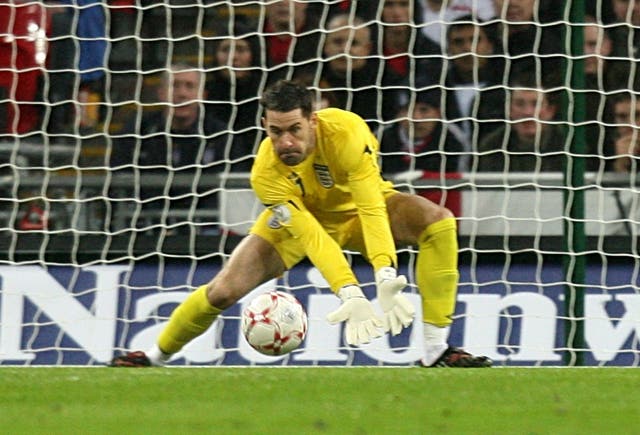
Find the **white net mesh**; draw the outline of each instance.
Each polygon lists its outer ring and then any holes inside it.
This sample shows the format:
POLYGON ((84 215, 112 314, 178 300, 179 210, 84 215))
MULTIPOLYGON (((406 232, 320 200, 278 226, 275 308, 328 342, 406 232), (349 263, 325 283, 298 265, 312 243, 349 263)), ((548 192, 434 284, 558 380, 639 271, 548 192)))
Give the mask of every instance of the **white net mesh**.
MULTIPOLYGON (((458 218, 461 247, 461 281, 451 342, 505 365, 558 365, 566 361, 597 365, 639 365, 638 330, 640 323, 637 163, 636 33, 640 22, 632 3, 620 18, 606 1, 586 2, 587 17, 551 1, 531 2, 531 14, 504 1, 444 1, 440 10, 423 1, 350 2, 346 1, 81 1, 35 2, 0 2, 0 245, 0 364, 102 364, 123 349, 148 348, 177 303, 216 272, 261 209, 249 189, 247 172, 261 137, 259 95, 268 84, 280 78, 299 78, 318 92, 318 105, 348 108, 364 117, 380 139, 382 170, 401 189, 421 194, 450 208, 458 218)), ((316 269, 304 263, 277 282, 267 283, 256 292, 276 287, 293 291, 308 309, 310 328, 304 347, 281 359, 268 359, 250 350, 238 333, 239 305, 226 311, 219 322, 178 356, 177 364, 410 364, 422 356, 421 324, 358 351, 342 347, 339 330, 325 323, 324 316, 337 302, 316 269)), ((401 249, 402 270, 413 280, 414 249, 401 249)), ((351 260, 363 283, 373 281, 368 268, 356 254, 351 260)), ((416 288, 411 299, 420 307, 416 288)))

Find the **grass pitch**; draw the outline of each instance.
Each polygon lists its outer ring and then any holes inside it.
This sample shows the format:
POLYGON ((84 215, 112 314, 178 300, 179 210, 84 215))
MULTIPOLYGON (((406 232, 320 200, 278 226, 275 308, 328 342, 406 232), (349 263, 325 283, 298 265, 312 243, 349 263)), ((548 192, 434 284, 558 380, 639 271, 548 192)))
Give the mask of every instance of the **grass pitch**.
POLYGON ((115 434, 185 434, 208 433, 235 434, 551 434, 640 434, 640 369, 594 368, 510 368, 478 369, 365 368, 152 368, 148 369, 0 367, 0 432, 8 434, 115 434))

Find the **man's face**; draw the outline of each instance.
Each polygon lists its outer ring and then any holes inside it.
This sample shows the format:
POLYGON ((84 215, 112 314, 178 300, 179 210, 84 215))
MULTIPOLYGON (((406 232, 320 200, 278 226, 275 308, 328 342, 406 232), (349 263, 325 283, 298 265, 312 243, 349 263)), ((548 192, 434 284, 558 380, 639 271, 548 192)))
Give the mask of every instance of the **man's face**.
POLYGON ((324 55, 328 58, 337 57, 331 60, 329 65, 335 71, 343 74, 350 70, 357 71, 365 67, 367 61, 366 57, 370 54, 371 48, 370 31, 365 28, 352 29, 347 28, 341 29, 331 30, 328 34, 324 46, 324 55), (348 61, 351 56, 351 62, 348 61))
POLYGON ((465 71, 470 71, 476 68, 481 68, 487 64, 488 60, 487 56, 493 53, 493 46, 483 29, 477 26, 467 25, 453 27, 449 33, 448 48, 449 54, 454 57, 453 61, 458 69, 465 71))
POLYGON ((275 153, 282 162, 288 166, 296 166, 305 160, 313 151, 315 147, 315 141, 316 115, 312 114, 309 118, 303 116, 301 108, 288 112, 279 112, 266 109, 263 124, 268 136, 272 141, 275 153))
POLYGON ((293 0, 283 0, 267 4, 265 11, 266 13, 266 18, 277 31, 293 31, 298 27, 304 25, 305 16, 307 7, 307 3, 293 0))
POLYGON ((543 129, 546 124, 538 121, 550 121, 555 115, 555 107, 549 103, 543 91, 517 89, 512 92, 510 108, 510 119, 513 121, 523 120, 514 123, 512 127, 521 139, 528 140, 534 140, 539 129, 543 129))
POLYGON ((179 71, 172 74, 172 80, 162 84, 159 90, 159 94, 160 100, 170 103, 173 107, 173 114, 174 118, 188 118, 193 116, 198 110, 199 101, 205 97, 200 89, 200 85, 201 73, 197 71, 179 71))
POLYGON ((640 125, 640 98, 637 98, 634 104, 630 98, 621 100, 615 103, 614 108, 614 122, 617 124, 616 131, 619 137, 627 136, 632 134, 634 129, 638 129, 640 125))
POLYGON ((411 23, 413 14, 410 0, 385 0, 382 15, 382 22, 392 24, 400 24, 411 23))
POLYGON ((510 22, 533 21, 535 8, 535 0, 494 0, 495 15, 510 22))
POLYGON ((220 43, 216 52, 216 60, 218 65, 230 67, 224 70, 225 75, 229 76, 231 69, 235 74, 235 78, 242 78, 250 75, 250 70, 243 70, 252 66, 252 54, 249 43, 245 40, 241 39, 228 39, 220 43))
POLYGON ((413 128, 413 137, 415 141, 418 141, 426 138, 432 134, 435 130, 441 117, 441 113, 439 109, 427 104, 419 102, 416 102, 412 111, 411 120, 402 121, 406 130, 410 135, 413 128))
POLYGON ((585 73, 590 74, 597 74, 602 67, 603 61, 602 57, 609 56, 612 50, 611 41, 606 35, 603 29, 594 24, 589 24, 584 27, 584 53, 586 57, 585 60, 585 73))

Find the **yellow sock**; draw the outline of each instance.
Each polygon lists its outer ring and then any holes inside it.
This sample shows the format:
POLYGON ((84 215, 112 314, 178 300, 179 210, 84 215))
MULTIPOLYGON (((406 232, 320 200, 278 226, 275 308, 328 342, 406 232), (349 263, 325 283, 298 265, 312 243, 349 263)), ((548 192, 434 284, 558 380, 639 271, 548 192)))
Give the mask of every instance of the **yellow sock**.
POLYGON ((172 354, 181 350, 183 346, 206 331, 211 325, 222 311, 209 303, 206 293, 206 284, 198 288, 192 293, 175 309, 171 315, 168 323, 158 337, 158 346, 163 353, 172 354))
POLYGON ((458 267, 458 248, 455 218, 446 218, 428 226, 418 240, 419 250, 416 265, 416 282, 422 298, 423 314, 423 321, 441 327, 451 325, 455 306, 459 276, 458 267))

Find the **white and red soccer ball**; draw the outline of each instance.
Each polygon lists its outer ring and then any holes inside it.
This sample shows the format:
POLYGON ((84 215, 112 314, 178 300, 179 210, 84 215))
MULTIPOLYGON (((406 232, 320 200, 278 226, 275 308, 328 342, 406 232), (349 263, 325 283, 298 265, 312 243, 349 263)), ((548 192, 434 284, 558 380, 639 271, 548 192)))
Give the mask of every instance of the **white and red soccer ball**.
POLYGON ((256 296, 243 311, 241 318, 241 326, 244 336, 249 344, 256 350, 262 354, 276 356, 288 353, 295 349, 301 344, 305 337, 308 325, 306 312, 300 302, 293 295, 280 291, 272 291, 256 296))

